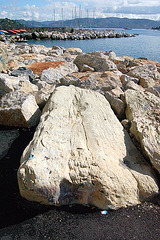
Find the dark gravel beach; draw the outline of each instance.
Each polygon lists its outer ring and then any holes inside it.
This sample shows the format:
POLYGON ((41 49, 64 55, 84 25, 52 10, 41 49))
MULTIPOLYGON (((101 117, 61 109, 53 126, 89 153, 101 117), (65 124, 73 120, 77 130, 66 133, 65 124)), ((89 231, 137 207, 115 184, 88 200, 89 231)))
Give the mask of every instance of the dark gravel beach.
POLYGON ((25 130, 27 129, 20 129, 20 136, 13 144, 7 155, 1 160, 0 177, 0 189, 1 193, 0 202, 0 239, 5 240, 20 239, 24 240, 37 239, 88 239, 113 239, 148 239, 159 239, 160 235, 160 208, 155 202, 142 204, 134 207, 129 207, 125 209, 121 209, 114 211, 108 211, 106 215, 103 215, 100 210, 94 208, 84 207, 77 205, 58 208, 51 206, 43 206, 36 203, 32 203, 22 198, 19 193, 17 181, 17 171, 19 164, 20 157, 25 147, 32 138, 35 129, 25 130))

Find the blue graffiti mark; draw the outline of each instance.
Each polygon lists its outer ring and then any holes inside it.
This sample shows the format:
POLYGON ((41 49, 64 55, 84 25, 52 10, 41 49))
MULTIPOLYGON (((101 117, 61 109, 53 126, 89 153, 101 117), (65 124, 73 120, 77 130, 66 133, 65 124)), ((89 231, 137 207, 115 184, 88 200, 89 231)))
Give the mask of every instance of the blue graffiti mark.
POLYGON ((4 64, 5 64, 5 60, 1 58, 3 57, 1 55, 0 57, 0 61, 4 64))
POLYGON ((34 155, 32 154, 29 155, 29 160, 33 159, 34 157, 34 155))

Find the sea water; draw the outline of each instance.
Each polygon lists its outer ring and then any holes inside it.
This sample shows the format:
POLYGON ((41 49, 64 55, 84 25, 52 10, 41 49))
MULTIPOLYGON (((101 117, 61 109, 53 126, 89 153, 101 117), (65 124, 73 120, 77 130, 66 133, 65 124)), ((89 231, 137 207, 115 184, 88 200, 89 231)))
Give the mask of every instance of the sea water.
MULTIPOLYGON (((27 43, 32 44, 43 45, 47 47, 52 47, 53 45, 60 46, 66 48, 74 47, 75 48, 81 48, 84 53, 103 50, 107 51, 111 50, 115 52, 117 56, 131 56, 136 58, 143 57, 147 58, 147 59, 156 61, 160 62, 160 31, 156 30, 137 29, 131 30, 118 29, 114 29, 115 31, 122 32, 132 33, 139 34, 135 36, 137 37, 121 38, 102 38, 98 39, 80 40, 31 40, 27 43)), ((103 29, 97 29, 100 30, 105 30, 103 29)))

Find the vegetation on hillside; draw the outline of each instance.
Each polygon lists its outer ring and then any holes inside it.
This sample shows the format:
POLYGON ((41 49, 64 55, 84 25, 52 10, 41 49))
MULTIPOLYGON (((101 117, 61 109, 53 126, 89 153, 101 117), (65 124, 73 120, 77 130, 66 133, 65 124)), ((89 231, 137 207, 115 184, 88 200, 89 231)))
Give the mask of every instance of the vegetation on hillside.
POLYGON ((139 29, 146 28, 151 29, 151 28, 160 30, 159 22, 146 19, 137 19, 119 18, 111 17, 109 18, 79 18, 70 20, 60 21, 50 21, 38 22, 34 21, 16 20, 11 20, 7 18, 3 19, 0 19, 0 29, 2 30, 19 29, 26 29, 30 32, 37 31, 59 31, 64 32, 69 31, 73 31, 73 28, 132 28, 130 29, 139 28, 139 29))
POLYGON ((24 24, 28 27, 59 27, 78 28, 129 28, 133 29, 137 28, 142 29, 150 29, 153 27, 159 27, 159 23, 160 22, 147 19, 135 19, 121 18, 113 17, 110 17, 106 18, 78 18, 70 20, 58 21, 47 21, 39 22, 33 21, 17 20, 20 22, 24 24))
POLYGON ((156 30, 160 30, 160 26, 158 27, 153 27, 152 29, 156 30))
POLYGON ((0 29, 3 30, 20 29, 25 29, 29 32, 33 32, 36 31, 38 32, 43 31, 41 32, 46 31, 55 31, 64 32, 69 31, 67 32, 74 31, 70 29, 65 27, 53 27, 47 26, 47 25, 43 27, 44 26, 39 26, 39 24, 35 24, 35 26, 31 24, 32 25, 28 27, 24 24, 28 22, 23 20, 21 21, 23 22, 21 22, 17 20, 11 20, 7 18, 3 19, 0 19, 0 29))
POLYGON ((26 29, 26 25, 21 23, 14 20, 11 20, 7 18, 3 19, 0 19, 0 29, 3 30, 19 29, 26 29))

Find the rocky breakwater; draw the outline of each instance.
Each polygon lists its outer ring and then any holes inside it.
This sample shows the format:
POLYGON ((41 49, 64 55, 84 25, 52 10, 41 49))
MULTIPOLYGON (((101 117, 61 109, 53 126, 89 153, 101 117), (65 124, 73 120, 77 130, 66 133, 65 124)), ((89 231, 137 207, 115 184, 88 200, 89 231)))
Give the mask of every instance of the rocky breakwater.
MULTIPOLYGON (((80 49, 66 49, 58 47, 48 48, 43 46, 27 45, 3 44, 3 48, 8 52, 8 63, 6 72, 0 74, 0 88, 1 92, 0 107, 0 126, 13 126, 18 130, 6 133, 0 131, 3 141, 9 142, 9 147, 19 134, 18 128, 29 128, 36 126, 34 137, 22 154, 19 169, 17 173, 19 188, 21 196, 31 201, 35 201, 45 204, 60 206, 75 203, 95 206, 101 209, 116 209, 136 204, 159 195, 160 149, 159 111, 160 107, 160 64, 152 61, 124 56, 118 58, 114 52, 102 51, 84 54, 80 49)), ((2 157, 8 152, 0 150, 2 157)))
MULTIPOLYGON (((30 39, 41 40, 47 39, 58 40, 82 40, 100 38, 115 38, 128 37, 132 37, 136 36, 135 34, 131 34, 123 32, 116 32, 113 30, 105 30, 101 31, 93 30, 76 30, 76 29, 72 32, 60 32, 56 31, 48 32, 49 31, 39 32, 35 31, 31 33, 30 32, 26 32, 22 34, 19 34, 10 36, 10 39, 12 42, 17 41, 32 40, 30 39)), ((0 34, 0 41, 5 41, 6 39, 6 38, 3 33, 2 37, 0 34)))

